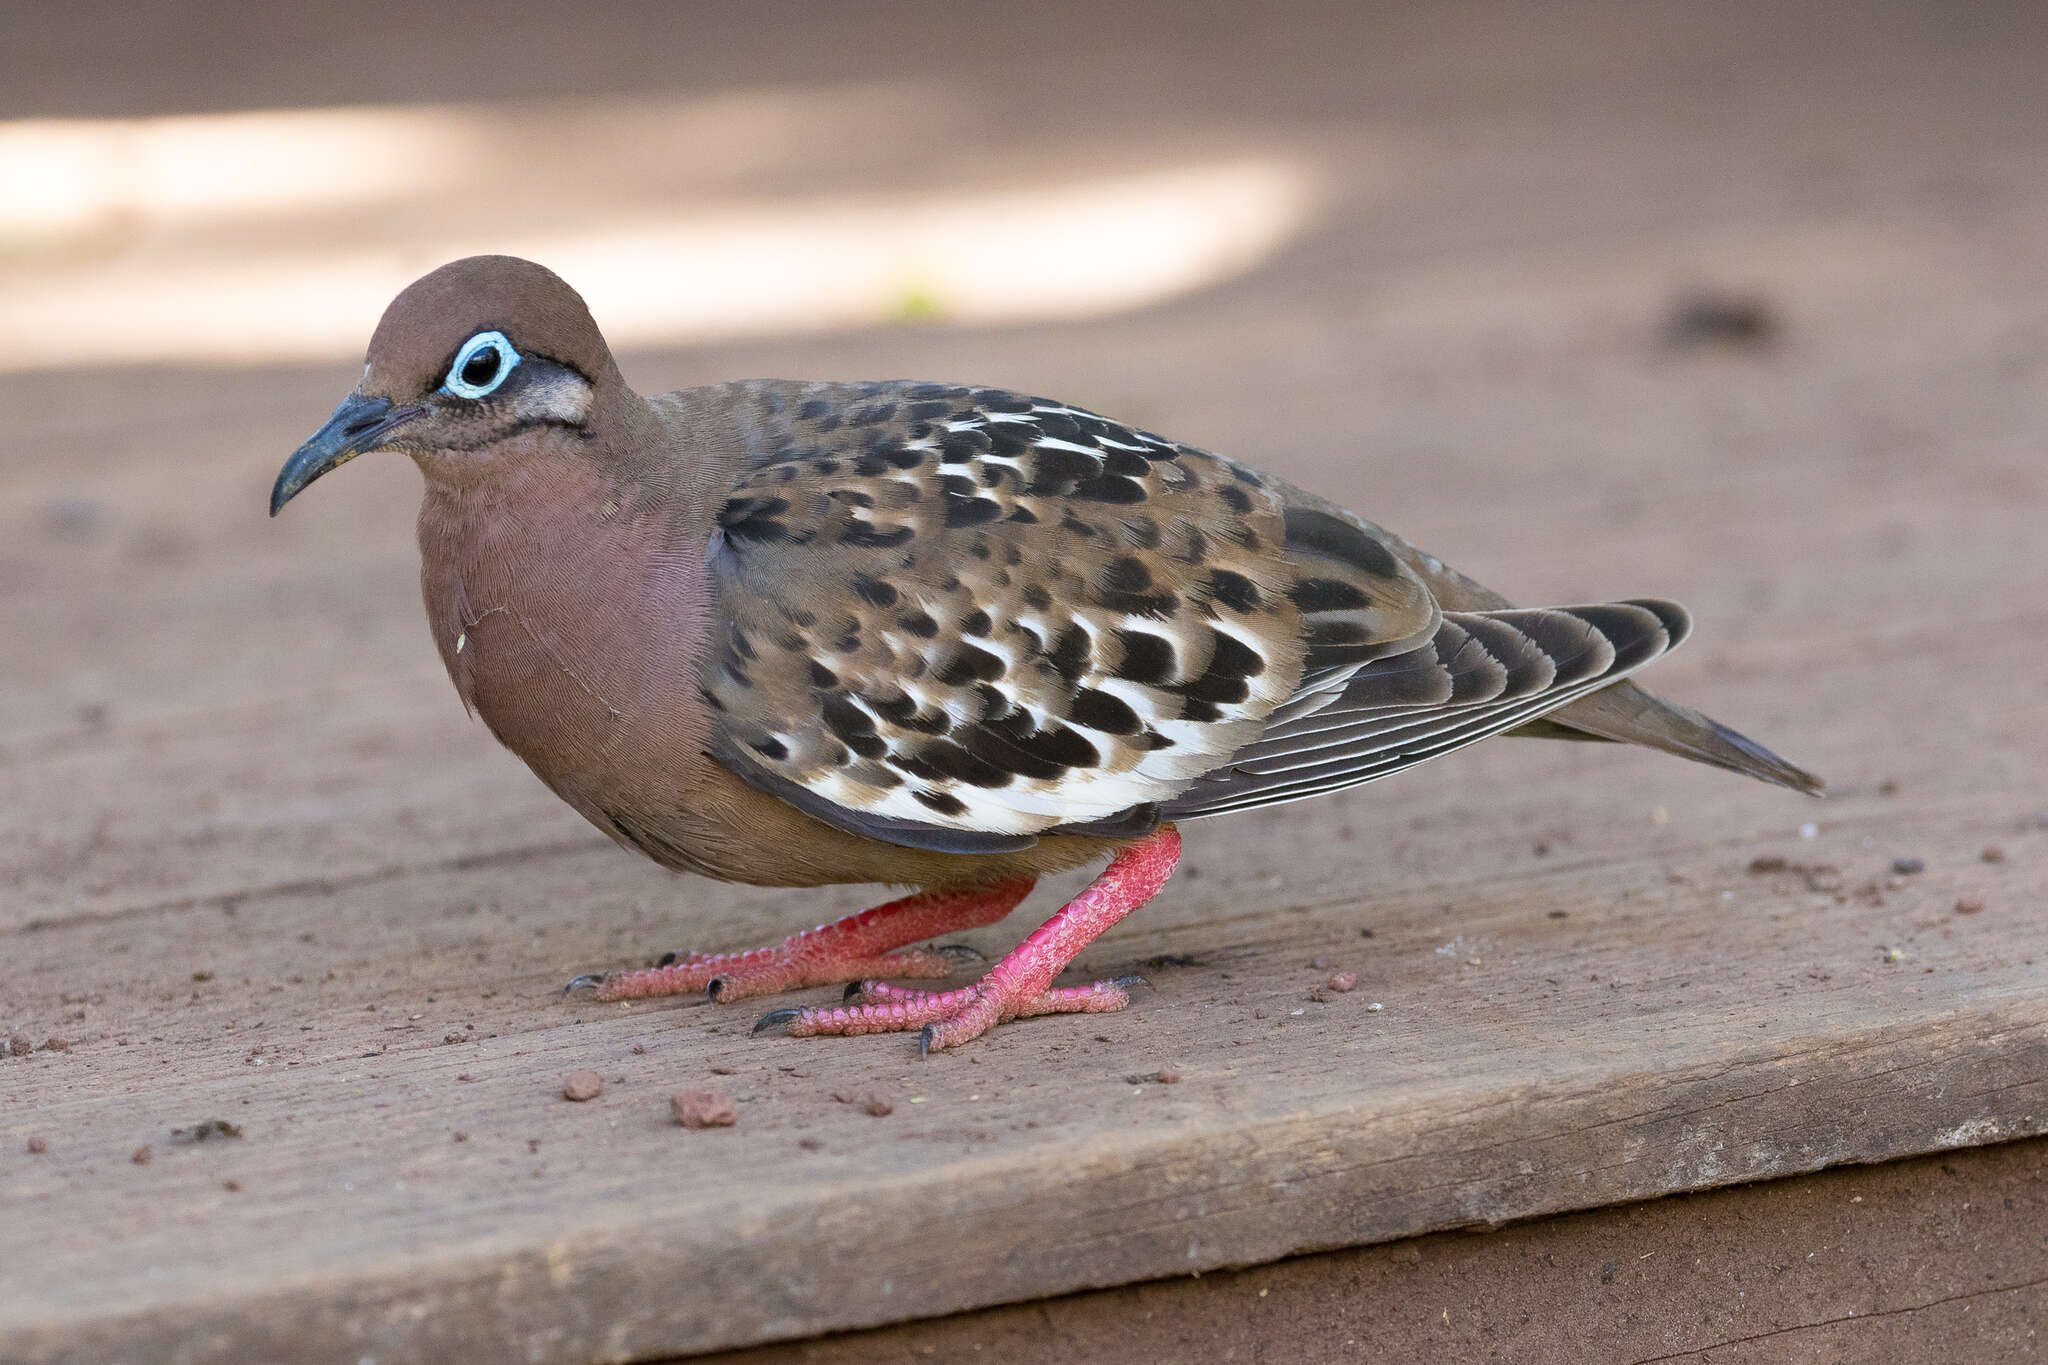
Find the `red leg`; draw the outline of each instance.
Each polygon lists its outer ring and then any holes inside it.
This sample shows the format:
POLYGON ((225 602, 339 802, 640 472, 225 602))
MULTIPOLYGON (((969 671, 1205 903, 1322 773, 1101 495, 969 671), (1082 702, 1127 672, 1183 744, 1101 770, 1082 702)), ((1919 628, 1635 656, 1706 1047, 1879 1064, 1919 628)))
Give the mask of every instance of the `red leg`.
POLYGON ((940 992, 902 990, 877 982, 862 982, 863 1003, 778 1011, 764 1017, 757 1029, 783 1023, 790 1035, 855 1034, 922 1029, 925 1049, 955 1047, 1010 1019, 1048 1013, 1111 1011, 1128 1003, 1123 981, 1098 982, 1086 987, 1052 989, 1051 981, 1097 936, 1158 893, 1177 864, 1181 843, 1176 829, 1168 826, 1121 850, 1094 882, 1029 936, 973 986, 940 992))
POLYGON ((875 976, 930 978, 951 975, 955 963, 941 952, 918 949, 894 951, 937 935, 993 923, 1009 913, 1033 889, 1033 878, 914 894, 794 935, 775 946, 736 953, 686 953, 659 967, 575 979, 570 986, 596 984, 598 1001, 658 997, 705 989, 713 1001, 725 1001, 875 976))

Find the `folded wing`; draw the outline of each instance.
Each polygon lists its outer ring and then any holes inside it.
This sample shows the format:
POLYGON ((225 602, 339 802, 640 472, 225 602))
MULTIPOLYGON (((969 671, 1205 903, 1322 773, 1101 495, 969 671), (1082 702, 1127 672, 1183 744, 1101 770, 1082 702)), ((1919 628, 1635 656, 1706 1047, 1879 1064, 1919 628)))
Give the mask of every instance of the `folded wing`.
POLYGON ((1422 648, 1379 659, 1303 692, 1277 711, 1262 735, 1161 808, 1167 819, 1188 819, 1292 801, 1368 782, 1525 724, 1622 678, 1682 643, 1690 628, 1689 616, 1674 602, 1645 600, 1590 606, 1445 613, 1433 638, 1422 648))
POLYGON ((1434 597, 1365 522, 1300 502, 1284 484, 1222 458, 1056 403, 988 390, 879 385, 789 387, 757 421, 769 450, 725 501, 709 553, 721 627, 702 685, 714 717, 711 752, 744 779, 830 824, 888 842, 963 854, 1024 848, 1042 833, 1138 835, 1159 823, 1161 806, 1255 739, 1310 675, 1324 688, 1375 662, 1428 644, 1440 620, 1434 597))

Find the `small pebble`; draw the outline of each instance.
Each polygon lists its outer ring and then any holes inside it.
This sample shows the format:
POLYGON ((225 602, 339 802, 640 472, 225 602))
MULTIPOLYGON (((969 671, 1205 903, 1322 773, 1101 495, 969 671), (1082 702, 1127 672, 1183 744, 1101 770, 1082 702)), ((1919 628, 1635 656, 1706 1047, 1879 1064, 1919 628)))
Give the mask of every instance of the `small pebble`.
POLYGON ((469 1139, 469 1134, 464 1131, 456 1130, 451 1135, 451 1140, 456 1143, 466 1143, 469 1139))
POLYGON ((1355 990, 1358 984, 1358 977, 1356 972, 1346 970, 1335 973, 1329 978, 1328 985, 1330 989, 1342 993, 1347 993, 1355 990))
POLYGON ((1127 1085, 1140 1086, 1147 1083, 1168 1084, 1177 1084, 1180 1080, 1180 1073, 1172 1070, 1161 1070, 1150 1073, 1140 1073, 1128 1074, 1123 1079, 1127 1085))
POLYGON ((220 1119, 211 1119, 185 1127, 171 1129, 171 1140, 178 1142, 198 1143, 218 1138, 241 1139, 244 1135, 243 1129, 235 1123, 220 1119))
POLYGON ((1784 324, 1769 300, 1758 296, 1705 291, 1676 299, 1671 306, 1664 323, 1665 344, 1675 349, 1691 349, 1711 346, 1732 349, 1762 349, 1778 338, 1784 324))
POLYGON ((1891 870, 1896 874, 1903 876, 1917 875, 1924 872, 1926 868, 1925 859, 1913 856, 1902 856, 1892 859, 1891 870))
POLYGON ((1367 1006, 1368 1012, 1380 1012, 1384 1010, 1383 1002, 1374 1001, 1367 1006))
POLYGON ((1816 823, 1808 822, 1800 826, 1798 832, 1800 839, 1809 841, 1817 839, 1820 831, 1816 823))
POLYGON ((1807 889, 1818 892, 1832 892, 1842 890, 1843 880, 1840 869, 1832 864, 1813 864, 1801 866, 1797 869, 1802 876, 1807 889))
POLYGON ((2002 846, 1995 844, 1985 845, 1980 854, 1980 861, 1989 864, 2000 864, 2006 860, 2006 853, 2002 846))
POLYGON ((1985 906, 1984 897, 1974 894, 1966 894, 1957 899, 1954 906, 1955 913, 1962 915, 1972 915, 1981 912, 1985 906))
POLYGON ((565 1099, 578 1102, 595 1099, 603 1093, 604 1081, 600 1074, 590 1069, 578 1069, 567 1073, 562 1079, 562 1092, 565 1099))
POLYGON ((646 1050, 644 1044, 640 1043, 634 1043, 630 1050, 635 1055, 644 1055, 646 1050))
POLYGON ((736 1074, 735 1069, 727 1066, 713 1066, 709 1068, 711 1074, 724 1076, 728 1076, 736 1074))
POLYGON ((66 1040, 56 1037, 50 1037, 40 1046, 42 1051, 63 1053, 69 1051, 70 1045, 66 1040))
POLYGON ((48 1150, 47 1140, 40 1136, 32 1136, 27 1141, 27 1151, 31 1154, 45 1154, 48 1150))
POLYGON ((9 1050, 13 1056, 26 1056, 33 1052, 34 1044, 26 1035, 16 1034, 10 1037, 8 1045, 9 1050))
POLYGON ((709 1091, 683 1091, 670 1096, 671 1111, 677 1123, 692 1130, 736 1125, 737 1114, 733 1102, 721 1092, 709 1091))
POLYGON ((239 1181, 232 1179, 223 1180, 223 1190, 231 1193, 240 1192, 242 1187, 239 1181))
POLYGON ((144 1145, 135 1150, 131 1155, 130 1162, 139 1166, 150 1164, 153 1156, 152 1148, 148 1145, 144 1145))
POLYGON ((886 1092, 872 1091, 861 1098, 860 1105, 864 1112, 872 1117, 882 1117, 890 1115, 894 1110, 893 1100, 886 1092))
POLYGON ((1327 970, 1331 965, 1330 959, 1324 955, 1317 955, 1309 960, 1307 965, 1314 970, 1327 970))

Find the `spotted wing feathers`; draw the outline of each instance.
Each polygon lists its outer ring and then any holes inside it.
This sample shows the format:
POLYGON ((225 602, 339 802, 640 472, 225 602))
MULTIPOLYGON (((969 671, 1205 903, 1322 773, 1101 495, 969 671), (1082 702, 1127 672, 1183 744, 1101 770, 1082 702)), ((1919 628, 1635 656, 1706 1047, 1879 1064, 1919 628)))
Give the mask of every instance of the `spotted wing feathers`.
POLYGON ((755 466, 723 505, 710 555, 722 626, 703 684, 715 717, 713 751, 744 778, 830 823, 888 841, 963 853, 1017 847, 1043 832, 1143 833, 1166 803, 1257 737, 1310 671, 1327 682, 1430 639, 1440 619, 1430 592, 1358 522, 1296 502, 1287 486, 1210 454, 1056 403, 992 391, 921 385, 763 386, 752 389, 755 466))

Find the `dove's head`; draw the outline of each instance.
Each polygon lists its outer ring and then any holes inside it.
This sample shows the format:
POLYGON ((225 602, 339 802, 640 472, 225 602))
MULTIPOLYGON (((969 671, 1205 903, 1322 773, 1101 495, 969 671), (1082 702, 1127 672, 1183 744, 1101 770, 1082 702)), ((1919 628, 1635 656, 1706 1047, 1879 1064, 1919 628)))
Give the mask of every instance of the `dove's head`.
POLYGON ((628 391, 583 298, 545 267, 511 256, 477 256, 446 264, 408 286, 390 303, 371 338, 362 379, 331 416, 286 462, 272 490, 271 515, 312 481, 363 452, 389 449, 413 455, 430 478, 476 470, 511 443, 528 450, 538 441, 577 445, 589 442, 628 391))

